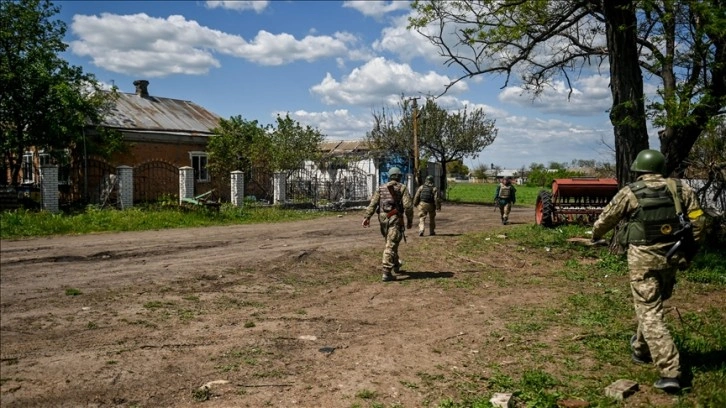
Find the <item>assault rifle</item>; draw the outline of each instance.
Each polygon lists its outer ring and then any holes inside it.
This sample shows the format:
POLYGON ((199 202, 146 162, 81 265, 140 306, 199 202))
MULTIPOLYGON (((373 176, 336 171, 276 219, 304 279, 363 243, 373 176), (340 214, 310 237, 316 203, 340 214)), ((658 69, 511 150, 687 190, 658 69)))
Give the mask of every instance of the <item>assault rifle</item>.
POLYGON ((698 251, 698 246, 695 241, 694 237, 692 224, 689 219, 688 222, 685 217, 681 212, 678 215, 681 228, 673 233, 673 236, 677 238, 677 240, 666 254, 666 259, 670 260, 670 259, 678 250, 682 250, 687 261, 690 262, 698 251))
POLYGON ((673 235, 677 240, 666 254, 666 259, 669 260, 678 250, 682 250, 687 261, 690 262, 696 254, 698 250, 698 246, 693 235, 693 226, 689 219, 683 214, 681 202, 677 192, 677 187, 675 181, 669 178, 666 183, 667 187, 672 194, 676 211, 681 228, 674 232, 673 235))

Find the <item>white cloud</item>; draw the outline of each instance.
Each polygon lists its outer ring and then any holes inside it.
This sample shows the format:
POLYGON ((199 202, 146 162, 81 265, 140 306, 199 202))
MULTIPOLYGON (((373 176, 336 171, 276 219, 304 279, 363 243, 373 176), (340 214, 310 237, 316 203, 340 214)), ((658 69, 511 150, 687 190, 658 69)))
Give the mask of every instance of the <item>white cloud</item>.
POLYGON ((238 0, 226 1, 217 1, 208 0, 206 3, 206 7, 211 9, 218 8, 229 9, 237 11, 241 11, 252 10, 259 14, 269 5, 269 1, 265 0, 251 1, 238 0))
MULTIPOLYGON (((354 105, 373 105, 380 104, 394 106, 400 99, 401 95, 408 96, 433 95, 441 92, 444 86, 450 82, 450 78, 431 71, 422 74, 414 71, 409 65, 396 63, 379 57, 369 61, 361 67, 353 69, 350 73, 339 82, 329 73, 319 84, 312 87, 311 92, 318 95, 324 103, 329 104, 342 103, 354 105)), ((460 83, 448 91, 452 94, 463 92, 467 89, 466 84, 460 83)))
POLYGON ((357 37, 342 31, 331 36, 307 36, 299 40, 287 33, 273 34, 262 29, 250 43, 241 37, 205 27, 192 20, 186 20, 183 16, 173 15, 165 19, 152 17, 143 13, 131 15, 117 15, 104 13, 99 16, 75 15, 71 28, 80 39, 71 42, 70 49, 76 55, 89 57, 95 65, 113 72, 150 77, 161 77, 171 74, 199 75, 208 73, 210 69, 220 67, 220 62, 213 54, 218 53, 240 58, 262 65, 280 65, 302 60, 310 62, 323 58, 333 58, 349 54, 349 46, 357 42, 357 37))
POLYGON ((498 97, 501 102, 517 105, 522 107, 533 108, 545 113, 549 113, 579 116, 601 115, 611 107, 612 103, 611 93, 608 87, 610 78, 602 76, 589 76, 574 82, 572 92, 564 81, 558 80, 553 82, 551 86, 547 86, 540 96, 535 98, 520 87, 510 86, 501 91, 498 97))
POLYGON ((365 1, 343 1, 343 7, 352 8, 362 13, 363 15, 372 17, 379 19, 389 13, 400 10, 410 9, 410 1, 381 1, 367 0, 365 1))

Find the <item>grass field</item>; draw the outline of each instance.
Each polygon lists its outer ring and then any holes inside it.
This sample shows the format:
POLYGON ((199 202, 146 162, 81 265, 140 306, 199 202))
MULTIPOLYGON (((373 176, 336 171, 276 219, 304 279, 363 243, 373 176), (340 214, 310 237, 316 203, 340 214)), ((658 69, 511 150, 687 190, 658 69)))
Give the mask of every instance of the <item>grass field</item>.
MULTIPOLYGON (((459 203, 480 203, 489 204, 493 202, 495 192, 498 184, 494 183, 449 182, 447 193, 447 201, 459 203)), ((537 197, 541 187, 531 187, 524 185, 516 185, 516 205, 525 206, 535 206, 537 197)))

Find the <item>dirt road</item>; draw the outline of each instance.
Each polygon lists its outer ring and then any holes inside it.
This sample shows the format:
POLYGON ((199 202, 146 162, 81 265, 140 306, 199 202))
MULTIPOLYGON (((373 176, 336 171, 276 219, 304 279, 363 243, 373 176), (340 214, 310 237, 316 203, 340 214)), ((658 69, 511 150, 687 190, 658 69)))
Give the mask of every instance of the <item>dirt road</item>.
MULTIPOLYGON (((403 260, 418 258, 420 250, 428 253, 425 266, 412 260, 397 282, 380 283, 380 254, 383 243, 377 228, 362 229, 360 210, 315 220, 275 224, 218 227, 56 237, 0 242, 1 362, 0 406, 7 407, 49 406, 88 407, 197 407, 205 399, 205 406, 224 407, 350 407, 371 391, 378 402, 416 408, 447 392, 436 388, 436 394, 413 386, 423 373, 455 369, 476 355, 473 342, 497 325, 492 299, 506 306, 507 293, 492 293, 482 297, 458 296, 455 290, 442 291, 439 282, 468 272, 449 265, 449 251, 461 233, 504 229, 492 207, 468 205, 445 206, 438 218, 437 236, 417 237, 415 225, 400 252, 403 260)), ((531 223, 534 217, 532 208, 514 208, 511 217, 512 224, 531 223)))

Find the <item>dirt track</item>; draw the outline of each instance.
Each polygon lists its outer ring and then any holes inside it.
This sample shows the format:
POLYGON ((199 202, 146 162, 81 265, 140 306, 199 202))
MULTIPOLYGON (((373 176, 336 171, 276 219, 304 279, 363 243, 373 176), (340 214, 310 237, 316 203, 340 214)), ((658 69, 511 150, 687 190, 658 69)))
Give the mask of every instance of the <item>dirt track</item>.
MULTIPOLYGON (((377 228, 362 229, 360 211, 304 222, 72 236, 1 242, 1 406, 6 407, 49 406, 197 407, 208 396, 204 406, 223 407, 351 407, 362 390, 375 390, 377 401, 407 407, 421 407, 447 392, 446 388, 402 386, 418 382, 425 373, 459 369, 478 354, 477 343, 499 324, 495 308, 525 302, 508 291, 490 290, 486 284, 479 291, 442 290, 437 281, 465 277, 467 273, 482 270, 482 265, 452 266, 450 251, 460 233, 504 229, 492 207, 461 205, 444 207, 438 218, 437 237, 417 237, 415 225, 408 233, 408 243, 401 246, 401 259, 414 259, 426 250, 425 266, 410 260, 396 283, 380 283, 380 254, 383 243, 377 228), (193 392, 206 383, 210 390, 205 396, 193 392), (82 292, 74 297, 66 293, 67 288, 82 292)), ((511 218, 512 224, 533 222, 533 209, 514 208, 511 218)), ((542 301, 544 295, 539 291, 530 301, 542 301)))

